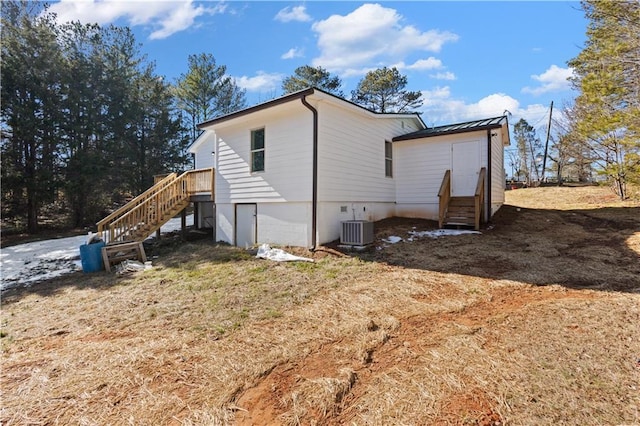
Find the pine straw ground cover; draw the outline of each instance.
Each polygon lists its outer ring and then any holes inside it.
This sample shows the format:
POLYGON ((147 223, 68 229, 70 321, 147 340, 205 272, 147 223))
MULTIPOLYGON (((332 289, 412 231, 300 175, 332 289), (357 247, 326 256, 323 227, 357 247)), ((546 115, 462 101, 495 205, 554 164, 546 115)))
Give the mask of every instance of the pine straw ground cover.
POLYGON ((178 246, 160 256, 152 270, 126 276, 78 273, 27 288, 10 290, 2 296, 1 422, 5 425, 48 424, 216 425, 221 424, 339 425, 449 425, 640 424, 640 205, 618 202, 603 189, 591 188, 544 188, 509 191, 506 204, 483 234, 409 241, 408 231, 434 229, 433 221, 389 219, 376 224, 379 250, 342 254, 330 249, 314 253, 315 263, 277 263, 256 259, 243 250, 204 241, 178 246), (384 247, 381 239, 394 234, 405 241, 384 247))

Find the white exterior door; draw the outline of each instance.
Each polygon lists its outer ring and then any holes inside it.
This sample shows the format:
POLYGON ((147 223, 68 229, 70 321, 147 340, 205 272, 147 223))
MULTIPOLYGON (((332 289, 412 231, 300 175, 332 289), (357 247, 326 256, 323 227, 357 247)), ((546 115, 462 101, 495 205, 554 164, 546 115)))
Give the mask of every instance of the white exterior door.
POLYGON ((236 204, 236 246, 247 248, 256 244, 257 226, 257 204, 236 204))
POLYGON ((466 142, 452 143, 451 196, 470 196, 474 195, 480 170, 480 141, 470 141, 466 142))

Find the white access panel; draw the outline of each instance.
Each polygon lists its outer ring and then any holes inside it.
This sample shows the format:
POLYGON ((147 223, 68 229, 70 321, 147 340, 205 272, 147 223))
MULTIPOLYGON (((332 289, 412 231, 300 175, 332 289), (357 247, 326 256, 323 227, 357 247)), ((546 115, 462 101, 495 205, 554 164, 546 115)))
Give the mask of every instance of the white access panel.
POLYGON ((236 204, 236 246, 246 248, 250 247, 256 244, 257 226, 257 204, 236 204))

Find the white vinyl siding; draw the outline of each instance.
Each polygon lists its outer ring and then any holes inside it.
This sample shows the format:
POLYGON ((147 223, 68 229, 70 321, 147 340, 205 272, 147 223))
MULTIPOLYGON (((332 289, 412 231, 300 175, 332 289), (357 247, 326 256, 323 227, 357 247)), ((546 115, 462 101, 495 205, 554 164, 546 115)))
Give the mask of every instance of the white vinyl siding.
POLYGON ((215 161, 215 140, 216 136, 214 131, 210 131, 202 134, 198 139, 197 143, 191 148, 189 152, 193 153, 195 157, 195 169, 198 169, 214 167, 215 161))
POLYGON ((220 126, 215 130, 218 136, 216 182, 216 203, 243 203, 276 202, 311 201, 312 183, 312 114, 298 102, 292 102, 262 111, 242 118, 230 125, 220 126), (265 128, 267 139, 265 145, 268 152, 265 156, 264 172, 252 173, 250 168, 251 158, 250 129, 265 128))
POLYGON ((292 202, 288 203, 263 203, 258 206, 257 226, 258 230, 257 240, 259 244, 265 243, 294 246, 307 247, 311 247, 311 215, 312 207, 311 202, 292 202))
POLYGON ((234 233, 235 215, 235 206, 232 204, 224 204, 216 203, 216 241, 223 241, 235 245, 234 233))
POLYGON ((451 148, 449 143, 435 142, 428 139, 419 139, 395 142, 395 153, 396 173, 395 177, 396 185, 396 202, 401 203, 438 203, 438 193, 445 171, 450 169, 451 148))
POLYGON ((388 179, 382 171, 385 170, 385 146, 384 141, 407 132, 407 126, 403 129, 402 120, 393 118, 379 117, 338 107, 332 104, 320 103, 317 107, 319 114, 319 135, 320 141, 318 155, 319 178, 318 189, 318 201, 384 202, 395 202, 395 184, 393 179, 388 179))
POLYGON ((490 132, 497 135, 491 138, 491 157, 492 167, 491 181, 492 215, 496 212, 505 201, 505 184, 504 155, 504 149, 501 129, 494 129, 490 132))
MULTIPOLYGON (((469 133, 395 142, 394 159, 396 170, 395 178, 396 182, 396 200, 398 204, 435 204, 439 203, 438 194, 446 170, 450 170, 452 166, 452 142, 478 141, 480 146, 480 167, 485 167, 487 163, 486 132, 479 132, 469 133)), ((479 155, 475 152, 468 155, 479 155)))
POLYGON ((492 202, 504 202, 504 189, 505 183, 504 160, 504 149, 500 129, 496 129, 491 132, 498 134, 492 138, 492 149, 491 153, 492 167, 492 202))

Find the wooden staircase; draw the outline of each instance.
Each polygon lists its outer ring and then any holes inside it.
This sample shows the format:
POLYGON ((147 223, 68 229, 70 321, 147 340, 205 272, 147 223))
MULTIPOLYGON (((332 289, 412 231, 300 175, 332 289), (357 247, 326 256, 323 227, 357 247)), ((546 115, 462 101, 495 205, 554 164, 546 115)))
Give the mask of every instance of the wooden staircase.
POLYGON ((191 196, 200 193, 210 193, 213 200, 214 176, 213 168, 186 171, 180 175, 172 173, 158 180, 152 187, 106 217, 97 223, 98 233, 107 244, 111 244, 125 241, 136 241, 141 242, 189 205, 191 196))
POLYGON ((479 231, 484 211, 484 198, 486 173, 486 169, 482 168, 479 174, 475 194, 470 196, 451 196, 451 175, 450 170, 446 170, 439 193, 439 227, 450 226, 463 226, 472 227, 479 231))
POLYGON ((443 224, 449 226, 455 225, 458 226, 468 226, 475 227, 475 200, 473 196, 467 197, 451 197, 446 212, 443 224))

